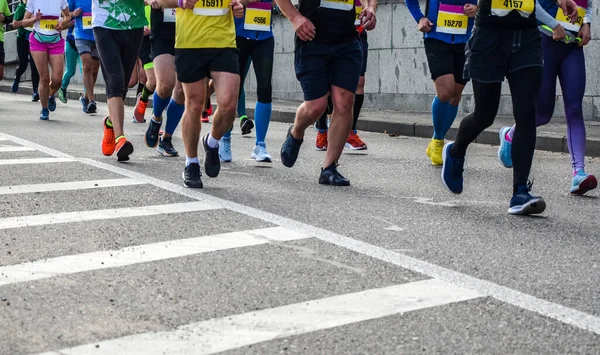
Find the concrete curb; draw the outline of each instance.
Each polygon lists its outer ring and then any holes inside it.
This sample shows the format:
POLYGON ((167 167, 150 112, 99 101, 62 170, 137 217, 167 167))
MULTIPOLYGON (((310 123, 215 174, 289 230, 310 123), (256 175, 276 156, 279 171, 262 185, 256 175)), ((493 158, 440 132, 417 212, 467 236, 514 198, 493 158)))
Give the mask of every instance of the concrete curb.
MULTIPOLYGON (((396 121, 387 121, 371 119, 367 118, 361 118, 358 123, 358 129, 363 131, 385 133, 394 136, 404 136, 424 138, 430 138, 433 133, 433 129, 432 125, 428 125, 421 122, 416 123, 396 121)), ((537 135, 536 146, 536 150, 565 153, 569 153, 567 139, 566 135, 552 134, 545 132, 537 135)), ((493 145, 498 146, 498 130, 487 129, 477 138, 475 142, 481 144, 493 145)), ((279 110, 275 106, 272 116, 272 121, 284 123, 294 123, 295 112, 291 111, 279 110)), ((600 138, 592 138, 588 137, 586 141, 586 156, 591 157, 600 157, 600 138)), ((27 86, 22 86, 17 94, 28 95, 32 95, 32 89, 27 86)), ((0 83, 0 92, 11 93, 11 87, 7 83, 0 83)), ((447 135, 447 139, 454 140, 458 131, 457 128, 451 128, 447 135)), ((79 100, 79 92, 70 91, 67 96, 69 100, 79 100)), ((125 104, 129 106, 134 106, 137 98, 128 96, 125 100, 125 104)), ((106 95, 99 92, 96 96, 96 102, 106 102, 106 95)), ((248 106, 247 110, 249 117, 253 117, 254 113, 254 109, 248 106)), ((149 107, 152 106, 150 101, 149 107)))

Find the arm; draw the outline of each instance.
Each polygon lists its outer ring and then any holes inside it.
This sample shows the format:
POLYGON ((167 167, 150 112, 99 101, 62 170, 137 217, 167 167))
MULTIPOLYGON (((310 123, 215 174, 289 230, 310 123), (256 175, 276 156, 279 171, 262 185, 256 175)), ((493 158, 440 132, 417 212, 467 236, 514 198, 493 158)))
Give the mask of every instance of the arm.
POLYGON ((559 27, 559 22, 546 11, 537 0, 536 2, 536 6, 535 13, 537 20, 548 26, 553 29, 555 29, 558 25, 559 27))
POLYGON ((302 15, 294 6, 290 0, 275 0, 280 9, 283 14, 293 25, 296 33, 299 39, 303 41, 310 41, 314 39, 316 32, 314 24, 307 18, 302 15))
POLYGON ((71 14, 69 10, 68 6, 62 10, 62 21, 61 21, 56 29, 59 32, 65 29, 69 28, 73 26, 71 14))
POLYGON ((592 0, 588 0, 588 8, 586 9, 586 13, 584 17, 583 22, 585 24, 591 24, 593 17, 593 7, 592 0))
POLYGON ((409 11, 416 22, 419 23, 420 20, 425 17, 425 16, 420 8, 418 0, 406 0, 406 4, 407 6, 409 11))
POLYGON ((13 28, 18 28, 22 27, 22 21, 24 17, 25 12, 25 8, 23 6, 19 6, 16 10, 14 14, 14 19, 12 25, 13 28))
POLYGON ((177 8, 178 6, 178 0, 158 0, 159 5, 163 8, 177 8))
POLYGON ((592 4, 592 0, 588 0, 588 9, 587 7, 586 13, 583 20, 583 24, 579 32, 578 36, 582 39, 581 46, 587 45, 591 39, 591 25, 593 10, 592 4))
POLYGON ((376 25, 376 14, 375 16, 377 5, 377 0, 363 0, 366 2, 366 6, 363 7, 363 10, 360 15, 361 24, 365 29, 369 31, 374 29, 376 25))

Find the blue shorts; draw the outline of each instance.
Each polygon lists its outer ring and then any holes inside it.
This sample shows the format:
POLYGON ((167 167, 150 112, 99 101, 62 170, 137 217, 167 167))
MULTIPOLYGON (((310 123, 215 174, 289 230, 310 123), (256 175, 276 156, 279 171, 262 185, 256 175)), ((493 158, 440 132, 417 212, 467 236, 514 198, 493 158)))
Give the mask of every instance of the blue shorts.
POLYGON ((295 66, 296 76, 300 83, 304 94, 305 101, 309 101, 321 98, 327 95, 331 86, 336 86, 354 93, 357 88, 363 61, 363 54, 359 37, 357 36, 351 40, 340 43, 329 43, 307 42, 301 44, 295 51, 295 66))

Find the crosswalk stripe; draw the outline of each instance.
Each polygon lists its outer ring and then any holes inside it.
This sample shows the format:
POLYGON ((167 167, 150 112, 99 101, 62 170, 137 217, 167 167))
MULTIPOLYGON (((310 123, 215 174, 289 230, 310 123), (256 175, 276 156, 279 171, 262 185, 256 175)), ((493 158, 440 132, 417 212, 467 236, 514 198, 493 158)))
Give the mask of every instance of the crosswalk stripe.
POLYGON ((70 274, 119 267, 210 252, 266 244, 272 241, 288 241, 308 238, 308 236, 280 227, 273 227, 190 238, 128 247, 120 250, 113 250, 58 257, 14 265, 0 267, 0 286, 17 283, 37 280, 70 274))
POLYGON ((150 206, 132 207, 113 209, 96 210, 69 212, 34 215, 3 218, 0 219, 0 229, 8 229, 24 227, 87 221, 146 216, 201 211, 219 209, 220 207, 203 202, 192 202, 150 206))
POLYGON ((27 193, 61 191, 65 191, 89 189, 100 188, 124 186, 145 184, 145 182, 129 178, 120 178, 118 179, 111 179, 69 182, 25 185, 5 186, 0 187, 0 195, 20 194, 27 193))
POLYGON ((0 152, 18 152, 31 151, 35 151, 35 149, 29 147, 19 146, 0 146, 0 152))
POLYGON ((0 159, 0 165, 15 165, 34 164, 57 163, 68 162, 72 162, 76 160, 71 158, 55 157, 49 158, 34 158, 12 159, 0 159))
POLYGON ((317 331, 427 308, 465 301, 481 297, 478 293, 461 288, 437 279, 431 279, 422 281, 347 294, 274 308, 219 318, 181 326, 172 331, 142 333, 42 354, 43 355, 79 355, 90 354, 99 355, 126 354, 131 355, 176 354, 213 354, 263 342, 317 331))

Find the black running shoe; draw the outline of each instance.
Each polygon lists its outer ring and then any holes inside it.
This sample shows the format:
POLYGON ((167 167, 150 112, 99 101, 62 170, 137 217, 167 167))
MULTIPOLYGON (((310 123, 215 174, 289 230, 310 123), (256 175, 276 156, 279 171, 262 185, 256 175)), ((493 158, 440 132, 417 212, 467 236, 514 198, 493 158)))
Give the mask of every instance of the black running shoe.
POLYGON ((87 107, 87 112, 91 114, 92 113, 96 113, 97 111, 97 105, 95 101, 90 101, 87 107))
POLYGON ((251 132, 254 127, 254 123, 245 115, 241 117, 240 124, 241 131, 242 135, 246 135, 251 133, 251 132))
POLYGON ((158 144, 159 137, 159 133, 161 126, 161 122, 155 122, 152 118, 149 122, 145 135, 145 142, 147 146, 153 148, 157 146, 158 144))
POLYGON ((214 178, 218 176, 220 171, 219 147, 212 148, 208 146, 208 135, 205 135, 202 139, 202 144, 204 148, 205 152, 204 166, 207 176, 214 178))
POLYGON ((350 181, 338 172, 335 162, 328 167, 322 170, 319 179, 319 184, 335 186, 350 186, 350 181))
POLYGON ((182 177, 184 181, 184 186, 190 188, 203 188, 203 184, 201 178, 202 175, 200 169, 200 165, 197 163, 192 163, 186 167, 182 173, 182 177))
POLYGON ((302 142, 303 144, 303 139, 297 140, 299 139, 294 138, 291 132, 294 126, 292 125, 288 130, 286 139, 283 144, 281 150, 281 159, 284 166, 289 167, 293 167, 297 159, 302 142))

